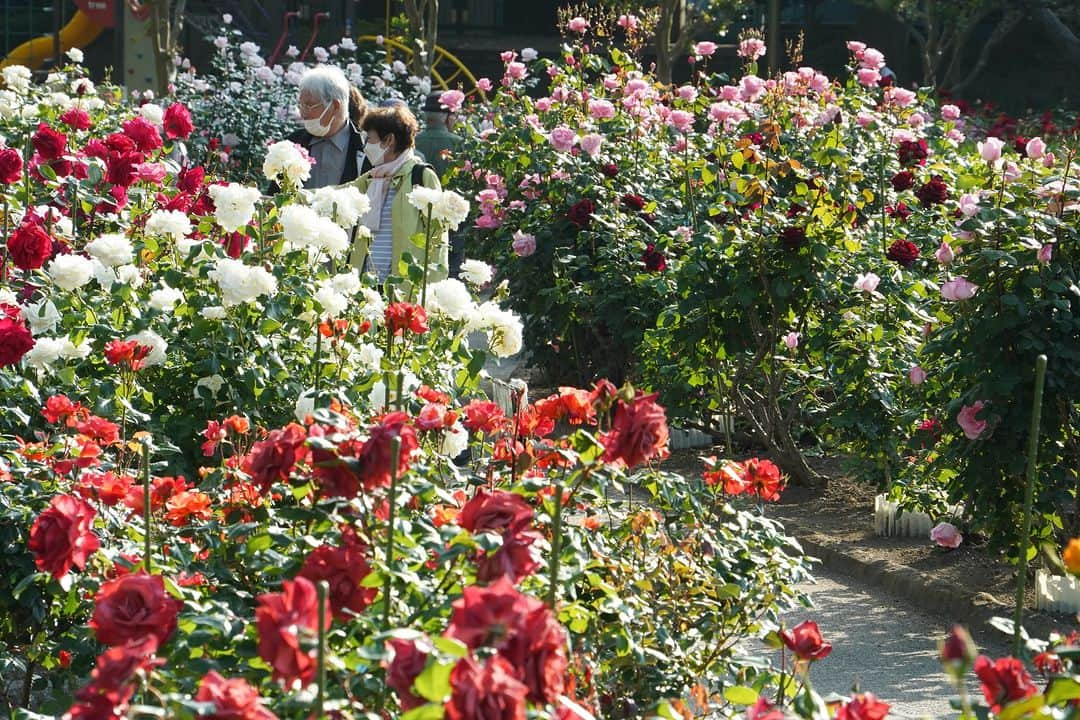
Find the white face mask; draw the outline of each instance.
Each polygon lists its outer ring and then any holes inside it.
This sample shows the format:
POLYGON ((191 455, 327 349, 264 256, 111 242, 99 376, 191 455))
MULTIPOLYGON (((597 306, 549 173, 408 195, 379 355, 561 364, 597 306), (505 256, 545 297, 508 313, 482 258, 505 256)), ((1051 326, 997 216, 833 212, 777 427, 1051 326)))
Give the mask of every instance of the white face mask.
POLYGON ((365 146, 364 152, 367 157, 373 166, 380 165, 385 161, 386 149, 377 143, 368 141, 365 146))
POLYGON ((330 125, 325 125, 321 122, 327 111, 331 109, 329 105, 319 117, 312 119, 302 119, 303 126, 307 132, 316 137, 324 137, 330 132, 330 125))

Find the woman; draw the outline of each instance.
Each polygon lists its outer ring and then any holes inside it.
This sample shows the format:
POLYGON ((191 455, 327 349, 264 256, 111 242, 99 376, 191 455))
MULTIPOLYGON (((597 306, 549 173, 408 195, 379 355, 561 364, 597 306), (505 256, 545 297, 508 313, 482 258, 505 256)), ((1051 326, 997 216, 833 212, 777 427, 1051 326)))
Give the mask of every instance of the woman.
MULTIPOLYGON (((373 167, 354 182, 357 188, 367 194, 372 207, 360 222, 371 231, 371 239, 359 235, 353 246, 351 261, 354 267, 376 273, 381 281, 390 275, 400 275, 399 263, 404 253, 409 253, 417 263, 422 263, 425 255, 422 240, 418 246, 412 240, 415 235, 425 236, 427 217, 409 202, 408 196, 416 183, 435 190, 441 187, 434 169, 420 162, 412 152, 418 128, 417 120, 405 106, 394 106, 367 111, 361 126, 366 135, 365 155, 373 167)), ((446 233, 440 233, 433 237, 429 254, 428 281, 445 278, 448 258, 446 233)))

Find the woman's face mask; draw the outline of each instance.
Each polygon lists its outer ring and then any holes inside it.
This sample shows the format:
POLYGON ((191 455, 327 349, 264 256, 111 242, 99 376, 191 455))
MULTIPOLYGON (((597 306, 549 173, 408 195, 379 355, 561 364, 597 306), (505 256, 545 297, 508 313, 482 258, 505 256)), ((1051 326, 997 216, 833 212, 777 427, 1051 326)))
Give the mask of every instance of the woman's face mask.
POLYGON ((377 139, 369 136, 364 149, 365 154, 373 166, 382 164, 385 160, 386 150, 377 139))

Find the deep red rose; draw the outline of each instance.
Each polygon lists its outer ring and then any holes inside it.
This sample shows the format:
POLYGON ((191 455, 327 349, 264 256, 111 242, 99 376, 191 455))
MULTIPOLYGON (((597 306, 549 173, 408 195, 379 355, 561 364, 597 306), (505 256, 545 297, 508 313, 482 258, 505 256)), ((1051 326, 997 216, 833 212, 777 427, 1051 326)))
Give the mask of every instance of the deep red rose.
POLYGON ((225 235, 221 241, 226 253, 230 258, 237 259, 241 257, 249 242, 249 238, 245 232, 237 231, 225 235))
POLYGON ((110 153, 106 161, 107 165, 105 180, 109 183, 121 187, 128 187, 137 180, 138 175, 136 166, 144 161, 144 155, 136 150, 120 153, 110 153))
POLYGON ((669 433, 664 408, 655 402, 657 392, 650 395, 639 394, 628 404, 620 400, 615 409, 611 431, 600 437, 605 449, 603 460, 608 463, 620 463, 629 469, 656 458, 667 457, 669 433))
POLYGON ((947 186, 940 176, 934 175, 930 180, 918 189, 915 193, 923 207, 929 207, 933 204, 937 204, 944 203, 949 197, 949 191, 947 186))
POLYGON ((905 221, 911 216, 912 212, 906 205, 904 202, 900 202, 895 206, 886 206, 886 214, 890 217, 905 221))
POLYGON ((837 710, 835 720, 885 720, 891 706, 887 703, 881 702, 871 693, 855 695, 837 710))
POLYGON ((23 356, 33 348, 35 341, 20 312, 11 313, 2 311, 2 308, 8 306, 0 306, 0 368, 14 364, 20 361, 23 356))
POLYGON ((429 331, 426 311, 421 305, 403 302, 391 303, 384 311, 386 325, 395 335, 399 335, 406 329, 416 334, 422 334, 429 331))
POLYGON ((265 439, 254 444, 244 463, 244 469, 251 477, 252 481, 260 487, 263 492, 268 492, 275 482, 287 480, 297 462, 303 461, 309 455, 306 446, 307 433, 303 427, 295 423, 291 423, 284 428, 270 432, 265 439))
POLYGON ((1027 157, 1026 145, 1029 139, 1021 135, 1016 135, 1012 144, 1015 151, 1022 157, 1027 157))
POLYGON ((81 570, 85 568, 88 557, 99 549, 99 540, 92 530, 95 511, 81 499, 68 495, 58 495, 53 497, 48 508, 35 519, 30 531, 28 547, 35 556, 35 564, 40 571, 52 573, 53 577, 59 579, 67 575, 72 565, 81 570))
POLYGON ((9 255, 16 267, 26 271, 40 269, 52 255, 53 247, 53 240, 42 226, 36 222, 23 222, 9 237, 7 246, 9 255))
POLYGON ((921 139, 917 141, 904 141, 900 142, 898 150, 898 158, 901 166, 908 167, 916 164, 920 165, 924 164, 928 156, 928 151, 926 139, 921 139))
POLYGON ((590 198, 584 198, 572 206, 569 211, 567 216, 570 221, 579 228, 585 228, 590 224, 592 215, 596 210, 595 204, 590 198))
POLYGON ((643 197, 632 193, 628 193, 621 196, 621 201, 624 207, 634 211, 640 211, 645 207, 646 203, 643 197))
POLYGON ((31 143, 42 161, 49 161, 57 159, 66 152, 67 136, 53 129, 44 123, 40 123, 37 132, 32 136, 31 143))
POLYGON ((205 178, 205 171, 203 167, 199 166, 195 166, 182 169, 179 173, 176 180, 176 185, 177 189, 185 193, 193 193, 201 188, 205 178))
MULTIPOLYGON (((350 499, 356 497, 360 489, 360 477, 355 466, 355 461, 363 446, 362 440, 351 438, 337 440, 336 445, 331 448, 316 445, 310 449, 310 464, 319 496, 325 498, 340 497, 350 499)), ((323 436, 329 431, 314 423, 309 430, 311 437, 323 436)))
POLYGON ((969 666, 975 659, 977 652, 971 636, 963 626, 958 624, 953 626, 952 630, 941 646, 940 658, 943 663, 958 663, 965 667, 969 666))
POLYGON ((149 152, 162 147, 163 143, 157 128, 143 117, 134 117, 122 123, 123 132, 133 141, 138 149, 143 152, 149 152))
POLYGON ((366 490, 389 485, 391 480, 392 441, 396 436, 401 439, 397 468, 399 476, 408 470, 412 454, 419 446, 415 430, 409 423, 409 416, 403 412, 394 412, 384 416, 379 423, 369 428, 369 436, 359 454, 361 483, 366 490))
POLYGON ((824 641, 816 622, 807 620, 788 630, 781 630, 780 637, 785 646, 800 659, 813 661, 823 659, 831 653, 832 647, 830 643, 824 641))
POLYGON ((886 253, 886 257, 891 260, 906 268, 910 267, 918 258, 920 254, 920 248, 910 241, 902 239, 897 239, 891 244, 886 253))
POLYGON ((899 192, 910 189, 915 186, 916 177, 914 173, 906 169, 895 174, 890 180, 891 184, 895 191, 899 192))
POLYGON ((495 490, 490 493, 481 489, 462 509, 458 519, 458 524, 471 532, 491 531, 500 533, 507 530, 512 532, 529 528, 532 523, 534 515, 533 508, 518 494, 501 490, 495 490))
POLYGON ((479 551, 476 560, 478 582, 489 583, 504 577, 516 584, 533 573, 541 567, 541 558, 534 544, 542 536, 535 531, 504 532, 500 547, 492 552, 479 551))
POLYGON ((608 177, 615 177, 619 174, 619 170, 618 166, 614 163, 608 163, 601 166, 600 169, 603 174, 608 177))
MULTIPOLYGON (((284 681, 288 686, 298 679, 306 684, 313 678, 316 668, 314 648, 306 649, 317 636, 319 608, 316 587, 304 577, 299 577, 292 581, 284 580, 280 593, 265 593, 259 596, 255 616, 259 639, 258 644, 258 655, 273 667, 273 679, 284 681)), ((324 613, 329 616, 328 607, 323 607, 324 613)))
POLYGON ((469 430, 473 432, 492 433, 500 429, 506 422, 506 417, 499 405, 491 401, 479 400, 473 400, 463 408, 464 417, 462 424, 469 430))
POLYGON ((133 137, 131 137, 124 133, 112 133, 104 138, 104 143, 109 152, 120 153, 134 151, 137 149, 137 145, 133 137))
POLYGON ((511 638, 500 652, 514 669, 514 675, 528 687, 528 699, 539 704, 555 704, 559 696, 564 693, 566 672, 568 665, 565 632, 550 609, 545 605, 541 604, 526 617, 520 631, 511 638))
POLYGON ((793 218, 807 212, 808 208, 802 204, 796 203, 792 203, 789 207, 785 214, 787 218, 793 218))
POLYGON ((797 250, 806 243, 807 237, 805 228, 801 226, 789 226, 782 229, 779 234, 779 238, 783 246, 787 249, 792 251, 797 250))
POLYGON ((177 615, 183 606, 183 602, 170 597, 165 590, 163 578, 159 575, 148 575, 144 570, 108 581, 101 586, 95 598, 95 610, 89 624, 95 629, 98 640, 107 645, 119 645, 146 635, 153 635, 160 645, 167 641, 176 628, 177 615))
POLYGON ((1010 657, 993 660, 981 654, 975 661, 974 671, 980 681, 983 694, 993 713, 999 713, 1003 707, 1011 703, 1034 695, 1039 692, 1020 660, 1010 657))
POLYGON ((747 491, 757 494, 762 501, 778 501, 784 486, 784 480, 778 467, 772 461, 752 458, 739 465, 744 485, 747 491))
POLYGON ((76 130, 87 130, 91 128, 93 124, 89 115, 86 111, 79 107, 74 106, 65 111, 58 119, 69 127, 76 130))
POLYGON ((315 583, 321 580, 327 581, 329 586, 329 601, 335 619, 341 622, 347 622, 355 615, 359 614, 373 602, 377 593, 377 588, 361 587, 360 583, 371 571, 366 557, 367 547, 357 539, 355 534, 350 528, 343 531, 341 546, 336 547, 324 545, 314 549, 307 557, 298 575, 315 583))
POLYGON ((195 696, 196 701, 213 703, 214 708, 211 713, 198 716, 203 720, 275 720, 276 716, 263 706, 258 690, 242 678, 226 679, 213 670, 201 678, 199 690, 195 696))
POLYGON ((403 710, 407 711, 426 704, 426 700, 414 694, 411 690, 416 679, 425 668, 431 647, 426 641, 410 640, 392 638, 387 643, 393 650, 393 656, 386 670, 386 684, 397 693, 403 710))
POLYGON ((108 649, 98 657, 89 683, 76 692, 77 703, 71 710, 72 717, 91 718, 116 718, 116 711, 122 711, 133 694, 135 687, 136 672, 147 671, 165 662, 154 656, 159 644, 156 637, 148 635, 108 649))
POLYGON ((18 182, 22 179, 23 160, 21 155, 16 149, 10 148, 0 148, 0 183, 7 184, 12 184, 18 182))
POLYGON ((473 649, 486 646, 500 648, 511 638, 522 630, 529 614, 546 606, 540 601, 520 593, 508 578, 502 577, 486 587, 471 586, 464 589, 462 597, 453 602, 453 613, 445 635, 460 640, 473 649))
POLYGON ((650 272, 663 272, 666 268, 666 259, 663 253, 659 251, 654 243, 648 243, 641 257, 641 260, 645 266, 646 270, 650 272))
POLYGON ((491 657, 481 666, 471 655, 459 661, 450 674, 451 697, 445 706, 446 720, 525 720, 528 688, 513 676, 513 667, 501 656, 491 657))
POLYGON ((192 117, 190 112, 183 103, 174 103, 167 108, 163 115, 163 125, 167 139, 187 139, 190 135, 194 128, 192 117))

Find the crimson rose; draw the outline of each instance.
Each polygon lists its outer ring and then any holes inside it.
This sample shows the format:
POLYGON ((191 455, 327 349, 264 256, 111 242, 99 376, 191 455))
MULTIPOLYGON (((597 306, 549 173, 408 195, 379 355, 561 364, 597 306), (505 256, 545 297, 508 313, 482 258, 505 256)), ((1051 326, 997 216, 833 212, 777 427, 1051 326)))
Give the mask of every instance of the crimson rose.
POLYGON ((369 438, 364 444, 359 454, 360 466, 360 479, 364 488, 368 490, 389 485, 391 480, 392 448, 392 440, 396 437, 401 439, 397 468, 399 476, 408 470, 411 456, 419 446, 415 430, 409 423, 409 417, 404 411, 386 414, 379 423, 369 428, 369 438))
POLYGON ((264 492, 268 492, 275 482, 287 480, 294 466, 305 459, 308 453, 306 446, 307 433, 303 427, 295 423, 291 423, 284 428, 270 432, 265 439, 254 444, 244 463, 244 468, 251 478, 264 492))
POLYGON ((107 645, 119 645, 147 635, 155 636, 159 645, 167 641, 176 628, 177 615, 183 606, 183 602, 172 598, 166 593, 163 578, 159 575, 150 575, 143 571, 112 579, 103 584, 95 597, 95 609, 89 625, 95 629, 98 640, 107 645))
POLYGON ((87 557, 99 549, 99 540, 92 530, 95 511, 81 499, 68 495, 58 495, 53 497, 48 508, 35 519, 30 531, 29 548, 35 555, 35 564, 39 570, 50 573, 57 579, 64 577, 73 564, 81 570, 85 568, 87 557))
POLYGON ((902 239, 897 239, 891 244, 886 253, 886 257, 906 268, 911 266, 920 255, 919 247, 910 241, 902 239))
POLYGON ((40 224, 31 221, 24 222, 13 232, 8 241, 8 253, 16 267, 26 271, 40 269, 52 255, 53 240, 40 224))
POLYGON ((143 152, 148 152, 162 147, 163 143, 157 128, 143 117, 135 117, 122 123, 123 133, 133 141, 138 149, 143 152))
POLYGON ((949 197, 949 191, 947 186, 940 176, 934 175, 930 180, 918 189, 915 193, 923 207, 929 207, 933 204, 940 204, 945 202, 949 197))
POLYGON ((40 123, 37 131, 31 139, 32 145, 42 161, 49 161, 57 159, 66 152, 67 136, 55 130, 44 123, 40 123))
POLYGON ((830 643, 824 641, 816 622, 807 620, 791 629, 781 631, 780 637, 785 646, 801 660, 808 660, 812 661, 823 659, 831 653, 832 647, 830 643))
POLYGON ((184 104, 180 103, 174 103, 167 108, 163 115, 163 125, 167 139, 187 139, 190 135, 194 128, 191 114, 184 104))
POLYGON ((657 458, 667 457, 669 433, 664 408, 655 402, 657 392, 650 395, 638 394, 629 404, 620 400, 617 404, 612 425, 612 430, 601 437, 601 441, 605 448, 603 459, 608 463, 621 463, 628 469, 657 458))
POLYGON ((345 623, 355 614, 361 613, 375 599, 377 588, 360 587, 360 583, 371 571, 366 558, 367 547, 359 540, 351 529, 346 527, 343 531, 341 547, 324 545, 314 549, 307 557, 298 575, 315 583, 325 579, 329 586, 329 601, 335 619, 345 623))
POLYGON ((836 713, 835 720, 885 720, 891 706, 887 703, 881 702, 871 693, 857 694, 850 700, 839 708, 836 713))
POLYGON ((22 175, 23 163, 21 155, 18 151, 12 148, 0 148, 0 183, 7 184, 12 184, 21 180, 22 175))
POLYGON ((271 712, 262 706, 261 698, 257 689, 241 678, 226 679, 214 671, 210 671, 201 679, 199 689, 195 697, 196 701, 213 703, 215 709, 210 714, 200 715, 201 720, 276 720, 276 716, 271 712))
POLYGON ((412 688, 415 680, 425 668, 431 647, 428 643, 424 642, 422 647, 421 641, 393 638, 387 642, 393 650, 393 657, 386 671, 386 684, 398 694, 403 711, 408 711, 426 703, 424 699, 412 693, 412 688))
MULTIPOLYGON (((308 639, 314 639, 318 626, 318 600, 315 585, 304 577, 298 577, 293 581, 283 581, 281 593, 265 593, 259 596, 255 616, 259 639, 258 644, 258 655, 273 667, 273 679, 282 679, 288 686, 298 679, 307 684, 313 677, 316 669, 316 663, 312 652, 301 647, 301 633, 308 639)), ((324 607, 323 612, 328 615, 328 607, 324 607)))
POLYGON ((507 530, 515 531, 525 529, 531 525, 534 515, 533 508, 518 494, 500 490, 489 492, 481 489, 462 509, 458 519, 459 525, 471 532, 493 531, 500 532, 507 530))
POLYGON ((526 720, 526 699, 528 688, 513 676, 510 664, 501 656, 490 657, 482 667, 471 655, 460 660, 450 674, 451 696, 445 707, 447 720, 526 720))
POLYGON ((1004 706, 1012 702, 1032 696, 1039 692, 1020 660, 1010 657, 993 660, 981 654, 975 661, 974 671, 980 681, 983 694, 993 713, 998 714, 1004 706))
POLYGON ((24 320, 20 308, 11 305, 0 304, 0 368, 17 363, 34 346, 35 342, 24 320))
POLYGON ((895 191, 900 192, 909 189, 914 186, 916 178, 913 172, 906 170, 897 173, 892 177, 890 181, 895 191))

